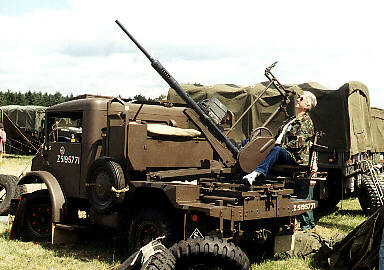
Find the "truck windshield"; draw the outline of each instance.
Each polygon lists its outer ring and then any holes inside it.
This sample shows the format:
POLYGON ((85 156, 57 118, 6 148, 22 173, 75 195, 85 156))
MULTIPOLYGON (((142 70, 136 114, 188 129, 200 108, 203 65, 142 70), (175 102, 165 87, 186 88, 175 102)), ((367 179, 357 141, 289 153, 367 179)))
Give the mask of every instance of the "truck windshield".
POLYGON ((47 132, 49 142, 58 142, 77 143, 81 143, 82 135, 82 113, 76 113, 70 112, 72 113, 47 113, 47 132))

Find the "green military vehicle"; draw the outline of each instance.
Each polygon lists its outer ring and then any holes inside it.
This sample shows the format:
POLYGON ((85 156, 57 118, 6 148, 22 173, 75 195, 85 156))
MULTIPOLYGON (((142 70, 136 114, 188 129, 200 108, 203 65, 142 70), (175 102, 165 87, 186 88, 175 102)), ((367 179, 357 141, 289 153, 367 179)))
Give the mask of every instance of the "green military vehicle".
POLYGON ((301 89, 311 91, 317 96, 319 104, 318 108, 314 110, 313 115, 315 126, 327 134, 320 138, 320 143, 328 146, 328 150, 319 152, 319 167, 329 171, 329 180, 327 184, 323 186, 329 199, 324 200, 326 207, 332 208, 344 196, 353 193, 358 197, 362 208, 365 213, 371 214, 383 205, 383 200, 384 184, 381 176, 375 166, 375 157, 381 148, 383 138, 378 127, 376 121, 372 121, 373 111, 370 107, 370 101, 368 88, 360 82, 352 81, 343 85, 337 90, 326 90, 313 87, 307 84, 298 85, 301 89))
MULTIPOLYGON (((22 194, 11 232, 11 238, 18 237, 24 240, 50 241, 57 243, 74 240, 77 231, 97 224, 110 228, 128 236, 128 244, 133 251, 164 234, 167 246, 181 239, 211 236, 233 241, 247 240, 259 243, 274 243, 274 252, 291 249, 294 238, 295 217, 317 206, 317 201, 297 198, 293 195, 293 190, 284 187, 283 180, 259 183, 248 189, 240 182, 249 163, 262 160, 275 144, 272 136, 257 136, 249 143, 250 147, 239 150, 230 138, 225 134, 233 124, 231 115, 223 104, 214 99, 202 104, 195 103, 160 63, 152 58, 123 27, 116 21, 148 58, 155 69, 183 99, 187 105, 175 106, 168 102, 147 102, 125 101, 119 98, 91 97, 74 100, 47 108, 45 113, 44 132, 44 142, 38 155, 33 159, 31 170, 18 181, 18 189, 40 184, 42 190, 22 194), (226 121, 229 127, 223 129, 219 124, 226 121)), ((280 86, 277 80, 272 76, 268 68, 266 72, 273 85, 280 86)), ((281 92, 280 98, 285 104, 291 92, 281 92)), ((296 178, 301 180, 309 168, 292 168, 304 172, 296 178)))

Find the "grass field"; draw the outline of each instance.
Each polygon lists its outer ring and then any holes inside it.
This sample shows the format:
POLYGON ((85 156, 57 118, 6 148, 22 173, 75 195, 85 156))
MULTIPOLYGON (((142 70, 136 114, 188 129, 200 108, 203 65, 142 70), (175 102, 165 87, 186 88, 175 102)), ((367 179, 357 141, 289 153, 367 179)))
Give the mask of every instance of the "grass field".
MULTIPOLYGON (((121 248, 125 244, 117 241, 104 232, 96 233, 84 238, 84 240, 75 244, 67 245, 60 245, 40 244, 29 242, 23 242, 15 240, 8 241, 8 236, 11 224, 0 224, 0 269, 71 269, 75 270, 86 269, 111 269, 128 256, 125 249, 121 248)), ((362 213, 357 199, 344 200, 338 205, 339 210, 331 215, 321 217, 317 221, 317 225, 315 231, 320 235, 328 238, 335 235, 346 235, 367 218, 362 213)), ((324 264, 317 262, 312 259, 306 259, 281 255, 277 255, 274 257, 262 258, 258 258, 254 264, 251 269, 324 269, 324 264)), ((32 157, 14 156, 8 155, 4 163, 5 170, 0 173, 7 174, 20 175, 23 169, 29 170, 32 157)))
POLYGON ((0 171, 0 173, 5 174, 7 174, 19 176, 24 172, 29 171, 31 166, 31 163, 33 156, 24 156, 20 155, 6 154, 3 158, 3 167, 4 169, 0 171))

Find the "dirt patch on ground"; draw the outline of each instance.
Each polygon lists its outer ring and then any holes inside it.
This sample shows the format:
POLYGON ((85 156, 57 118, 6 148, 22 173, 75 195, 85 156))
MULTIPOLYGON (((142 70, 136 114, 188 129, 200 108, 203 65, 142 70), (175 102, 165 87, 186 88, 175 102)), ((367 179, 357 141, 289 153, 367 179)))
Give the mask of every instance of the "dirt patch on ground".
POLYGON ((0 174, 5 174, 19 176, 24 173, 30 171, 33 156, 23 156, 11 155, 7 154, 3 159, 3 168, 4 169, 0 170, 0 174))

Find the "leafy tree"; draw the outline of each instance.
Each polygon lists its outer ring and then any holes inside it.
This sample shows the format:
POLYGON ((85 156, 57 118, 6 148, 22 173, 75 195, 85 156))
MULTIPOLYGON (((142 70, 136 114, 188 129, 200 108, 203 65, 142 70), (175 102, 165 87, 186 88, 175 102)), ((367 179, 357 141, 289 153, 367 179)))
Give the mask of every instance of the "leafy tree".
MULTIPOLYGON (((58 91, 54 94, 48 94, 47 92, 41 93, 43 92, 34 92, 30 90, 25 93, 17 92, 12 92, 9 88, 6 92, 0 91, 0 106, 11 105, 33 105, 44 106, 48 107, 57 104, 65 102, 74 98, 72 92, 70 95, 64 96, 58 91)), ((152 99, 144 96, 140 94, 138 94, 133 97, 134 100, 141 101, 153 101, 165 99, 166 95, 162 94, 157 98, 152 99)))
POLYGON ((136 95, 132 98, 135 100, 140 101, 148 101, 149 99, 144 96, 140 94, 136 95))
POLYGON ((154 99, 157 100, 163 100, 167 98, 168 97, 164 94, 162 94, 158 97, 154 99))
POLYGON ((56 92, 54 95, 46 93, 28 91, 25 93, 17 92, 13 92, 9 90, 5 92, 0 91, 0 106, 11 105, 33 105, 46 106, 48 107, 60 103, 67 101, 73 98, 73 94, 67 96, 63 96, 60 92, 56 92))

